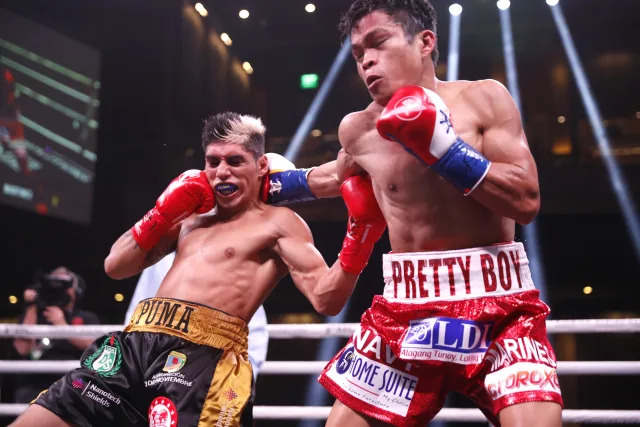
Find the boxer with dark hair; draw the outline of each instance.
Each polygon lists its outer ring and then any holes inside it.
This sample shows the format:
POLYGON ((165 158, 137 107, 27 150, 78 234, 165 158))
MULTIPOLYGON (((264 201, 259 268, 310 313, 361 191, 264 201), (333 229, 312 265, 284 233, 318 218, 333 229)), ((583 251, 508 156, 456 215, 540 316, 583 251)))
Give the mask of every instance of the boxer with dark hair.
POLYGON ((356 176, 342 184, 342 193, 350 213, 348 233, 336 263, 330 269, 314 246, 311 233, 305 222, 288 208, 267 205, 258 197, 269 167, 264 151, 264 126, 258 118, 225 112, 209 119, 204 126, 205 169, 185 171, 170 184, 147 214, 115 242, 105 262, 105 272, 114 279, 121 279, 137 274, 176 249, 175 260, 154 297, 140 302, 124 332, 114 332, 97 340, 83 355, 80 368, 70 372, 44 392, 16 422, 16 426, 28 425, 49 426, 178 425, 193 426, 236 425, 252 426, 249 400, 253 375, 247 354, 247 323, 284 274, 290 273, 294 283, 320 313, 332 315, 340 311, 353 289, 359 274, 367 263, 373 246, 387 227, 373 197, 370 180, 356 176))
MULTIPOLYGON (((533 284, 522 244, 514 242, 516 222, 526 224, 533 220, 540 206, 536 165, 528 147, 518 109, 506 89, 496 81, 439 81, 435 75, 437 52, 435 11, 427 0, 355 0, 339 24, 344 37, 349 36, 358 72, 373 100, 364 110, 346 115, 339 126, 339 138, 343 149, 337 162, 321 166, 324 175, 346 176, 367 173, 371 178, 377 202, 387 222, 392 252, 383 257, 384 293, 376 297, 350 342, 326 367, 319 381, 338 399, 328 419, 327 426, 365 426, 385 424, 400 426, 423 426, 442 409, 447 392, 455 391, 470 397, 495 426, 561 426, 562 399, 556 373, 556 358, 546 336, 545 320, 549 312, 533 284)), ((305 182, 313 194, 319 186, 312 171, 305 182)))

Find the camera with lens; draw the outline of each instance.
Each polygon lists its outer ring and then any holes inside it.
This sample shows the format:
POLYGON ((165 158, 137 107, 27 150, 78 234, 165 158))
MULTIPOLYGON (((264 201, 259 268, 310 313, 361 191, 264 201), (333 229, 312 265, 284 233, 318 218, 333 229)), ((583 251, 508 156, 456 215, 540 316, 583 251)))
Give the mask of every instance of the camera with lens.
POLYGON ((71 297, 67 291, 70 288, 74 287, 74 278, 71 276, 52 275, 39 273, 36 277, 35 283, 29 287, 38 293, 34 302, 37 306, 39 312, 48 306, 57 306, 64 309, 71 301, 71 297))

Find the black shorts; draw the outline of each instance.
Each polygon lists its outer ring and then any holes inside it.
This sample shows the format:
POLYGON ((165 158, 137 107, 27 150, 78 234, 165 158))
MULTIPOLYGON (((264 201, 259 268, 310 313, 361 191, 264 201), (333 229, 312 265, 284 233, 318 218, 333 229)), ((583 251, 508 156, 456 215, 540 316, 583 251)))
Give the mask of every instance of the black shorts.
POLYGON ((252 414, 250 400, 252 372, 247 353, 247 327, 244 321, 208 307, 184 301, 162 298, 154 298, 141 301, 124 332, 115 332, 99 338, 82 355, 80 368, 72 370, 46 390, 33 402, 48 409, 69 423, 80 426, 153 426, 157 427, 210 426, 252 426, 252 414))

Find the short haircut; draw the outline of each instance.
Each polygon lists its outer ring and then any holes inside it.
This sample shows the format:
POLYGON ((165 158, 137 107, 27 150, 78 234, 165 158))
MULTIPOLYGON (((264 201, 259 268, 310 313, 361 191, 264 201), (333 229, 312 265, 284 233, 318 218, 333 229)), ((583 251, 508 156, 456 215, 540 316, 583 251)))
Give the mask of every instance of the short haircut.
MULTIPOLYGON (((425 30, 431 30, 437 37, 436 11, 428 0, 355 0, 351 5, 349 9, 341 18, 339 25, 339 29, 343 40, 350 36, 353 29, 362 18, 375 11, 380 11, 385 13, 391 17, 396 23, 402 26, 408 42, 412 40, 418 32, 425 30)), ((434 65, 436 65, 439 57, 437 43, 431 54, 434 65)))
POLYGON ((203 150, 206 151, 208 145, 214 143, 220 143, 224 144, 229 143, 242 145, 246 151, 250 152, 256 160, 264 155, 265 147, 265 135, 266 129, 262 122, 259 118, 248 115, 243 115, 232 112, 224 112, 209 117, 205 122, 201 137, 203 150))

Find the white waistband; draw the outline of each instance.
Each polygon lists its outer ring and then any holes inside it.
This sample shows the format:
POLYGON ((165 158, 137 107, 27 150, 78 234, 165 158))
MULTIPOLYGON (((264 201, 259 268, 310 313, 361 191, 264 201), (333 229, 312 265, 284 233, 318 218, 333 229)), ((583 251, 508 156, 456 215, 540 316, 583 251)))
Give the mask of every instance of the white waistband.
POLYGON ((484 247, 436 252, 391 253, 383 255, 383 273, 385 284, 383 295, 387 300, 416 303, 446 300, 460 300, 503 295, 536 289, 532 281, 527 258, 522 243, 514 242, 484 247))

